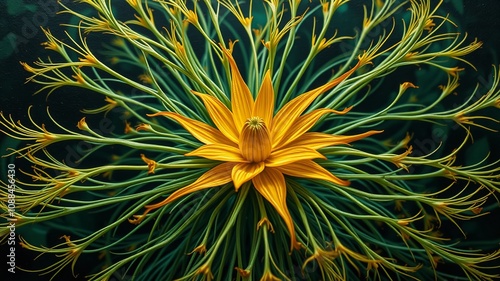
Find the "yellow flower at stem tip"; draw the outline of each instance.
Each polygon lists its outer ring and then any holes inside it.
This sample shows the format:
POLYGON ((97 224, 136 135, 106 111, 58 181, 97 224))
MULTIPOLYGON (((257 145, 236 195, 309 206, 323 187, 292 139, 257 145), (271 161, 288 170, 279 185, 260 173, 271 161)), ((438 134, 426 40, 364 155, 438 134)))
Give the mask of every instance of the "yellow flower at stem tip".
POLYGON ((296 238, 294 224, 286 203, 287 188, 284 175, 304 178, 324 180, 338 185, 347 186, 349 181, 340 179, 312 160, 325 157, 316 150, 329 146, 349 143, 380 132, 373 131, 351 136, 338 136, 316 132, 308 132, 321 117, 328 113, 345 114, 351 109, 350 107, 340 111, 324 108, 302 114, 317 97, 346 79, 366 61, 361 60, 350 70, 333 80, 317 88, 300 95, 286 104, 273 117, 275 100, 270 71, 266 73, 255 101, 248 87, 243 79, 230 51, 222 49, 229 62, 231 71, 231 110, 215 97, 193 91, 191 92, 202 99, 210 117, 217 128, 172 112, 159 112, 148 116, 165 116, 176 121, 205 145, 186 154, 186 156, 196 156, 223 162, 208 171, 191 184, 177 190, 161 202, 147 206, 143 215, 137 215, 131 223, 138 223, 152 210, 159 208, 193 192, 233 182, 236 192, 245 183, 251 181, 254 187, 275 209, 284 221, 289 231, 291 242, 291 249, 300 249, 300 244, 296 238))

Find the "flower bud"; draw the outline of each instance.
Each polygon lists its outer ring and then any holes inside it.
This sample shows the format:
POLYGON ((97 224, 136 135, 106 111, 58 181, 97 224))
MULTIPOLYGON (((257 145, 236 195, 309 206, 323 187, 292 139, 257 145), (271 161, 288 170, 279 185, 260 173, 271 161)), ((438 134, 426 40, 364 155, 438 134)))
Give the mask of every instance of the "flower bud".
POLYGON ((239 147, 243 157, 247 160, 251 162, 261 162, 268 158, 271 152, 272 145, 271 143, 269 131, 267 127, 262 118, 258 117, 252 117, 246 120, 244 125, 240 136, 239 147))

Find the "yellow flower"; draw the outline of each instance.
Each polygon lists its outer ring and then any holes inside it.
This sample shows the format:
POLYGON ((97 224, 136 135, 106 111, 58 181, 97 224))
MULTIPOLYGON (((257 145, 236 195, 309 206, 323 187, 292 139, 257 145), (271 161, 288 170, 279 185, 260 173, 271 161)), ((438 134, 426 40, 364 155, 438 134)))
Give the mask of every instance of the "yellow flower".
POLYGON ((284 175, 313 179, 325 180, 338 185, 347 186, 349 181, 338 178, 311 159, 326 158, 316 150, 329 146, 349 143, 379 132, 371 131, 362 134, 350 136, 339 136, 307 131, 326 113, 346 114, 351 108, 340 111, 323 108, 302 114, 317 97, 344 80, 363 64, 364 60, 360 60, 356 66, 337 78, 290 101, 273 116, 275 99, 270 70, 265 75, 261 86, 255 101, 243 78, 229 50, 223 50, 229 62, 231 71, 231 111, 220 101, 212 96, 192 91, 203 101, 210 116, 216 127, 170 112, 160 112, 147 116, 167 116, 180 124, 204 145, 185 155, 202 157, 208 159, 223 162, 205 173, 193 183, 174 192, 163 201, 153 205, 147 205, 145 213, 130 222, 139 223, 148 212, 170 203, 183 196, 201 190, 233 182, 236 192, 245 183, 251 181, 254 187, 275 209, 284 221, 290 234, 291 248, 300 249, 300 244, 296 239, 294 224, 286 203, 287 188, 284 175))

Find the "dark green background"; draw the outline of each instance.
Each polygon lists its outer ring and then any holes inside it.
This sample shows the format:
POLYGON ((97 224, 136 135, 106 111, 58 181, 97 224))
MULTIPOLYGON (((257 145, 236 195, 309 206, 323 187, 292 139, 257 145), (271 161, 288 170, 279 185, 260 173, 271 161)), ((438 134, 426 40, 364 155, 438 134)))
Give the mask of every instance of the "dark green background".
MULTIPOLYGON (((67 15, 56 15, 53 4, 55 0, 27 1, 15 0, 23 4, 15 7, 6 3, 11 1, 1 0, 0 5, 0 41, 4 44, 0 44, 0 110, 7 114, 12 114, 15 119, 27 120, 26 108, 32 104, 34 116, 44 120, 46 105, 50 106, 52 112, 67 117, 65 125, 73 127, 82 116, 78 111, 83 103, 93 102, 79 95, 71 95, 70 99, 56 93, 47 100, 45 94, 32 95, 40 86, 33 83, 25 84, 25 80, 28 75, 18 61, 33 62, 39 57, 45 58, 51 53, 39 45, 46 40, 38 27, 37 23, 56 31, 61 31, 60 22, 66 22, 67 15), (11 44, 5 44, 6 38, 13 38, 17 35, 18 41, 16 48, 10 48, 11 44)), ((468 76, 461 83, 469 83, 472 89, 477 81, 483 86, 487 86, 492 72, 492 64, 499 64, 500 36, 500 0, 463 0, 463 6, 456 5, 462 1, 445 1, 445 6, 462 30, 466 30, 471 38, 477 37, 484 42, 484 47, 468 57, 479 71, 474 75, 468 76)), ((477 235, 489 236, 500 233, 498 220, 493 219, 499 217, 497 213, 479 220, 475 226, 481 226, 471 238, 480 239, 477 235)), ((0 250, 0 280, 48 280, 48 277, 37 277, 19 272, 14 276, 7 274, 4 260, 7 252, 6 245, 1 245, 0 250)), ((484 132, 474 133, 476 140, 485 136, 492 151, 492 156, 495 160, 499 158, 499 146, 500 140, 498 133, 484 132)), ((17 246, 17 264, 29 268, 33 263, 34 254, 22 251, 21 247, 17 246)), ((72 280, 70 272, 66 271, 58 275, 54 280, 72 280)), ((17 145, 16 142, 8 141, 0 135, 0 146, 3 150, 6 145, 17 145)), ((80 272, 84 272, 89 265, 89 261, 82 259, 78 266, 80 272)), ((10 160, 3 158, 2 162, 2 179, 6 170, 5 166, 10 160)), ((78 279, 83 280, 83 273, 78 279)), ((69 1, 62 1, 70 5, 69 1)))

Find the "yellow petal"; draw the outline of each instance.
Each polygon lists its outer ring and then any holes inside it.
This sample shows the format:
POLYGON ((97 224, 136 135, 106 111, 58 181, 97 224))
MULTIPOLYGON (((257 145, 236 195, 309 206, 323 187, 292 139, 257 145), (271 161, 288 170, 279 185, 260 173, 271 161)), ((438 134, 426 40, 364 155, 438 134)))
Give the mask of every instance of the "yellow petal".
POLYGON ((174 192, 164 200, 156 204, 151 205, 147 205, 144 207, 148 210, 156 209, 167 204, 171 203, 179 198, 194 192, 202 190, 208 188, 219 186, 228 183, 232 181, 231 172, 235 164, 233 163, 222 163, 206 172, 201 176, 197 180, 191 184, 185 187, 179 189, 174 192))
POLYGON ((340 185, 347 186, 351 183, 349 181, 340 179, 332 174, 327 170, 315 162, 311 160, 303 160, 296 162, 283 166, 275 168, 284 174, 291 176, 303 178, 324 180, 340 185))
POLYGON ((254 103, 253 98, 249 89, 242 77, 237 66, 235 61, 230 52, 223 47, 222 50, 228 59, 230 65, 231 71, 231 104, 233 115, 234 122, 236 126, 236 129, 240 132, 246 120, 251 117, 252 111, 254 107, 254 103))
POLYGON ((281 141, 277 142, 273 142, 274 148, 279 148, 293 141, 305 133, 314 126, 319 119, 324 115, 328 113, 343 114, 347 113, 351 108, 351 106, 342 111, 338 111, 330 109, 324 108, 315 110, 309 113, 299 117, 295 123, 291 127, 288 133, 285 134, 281 141))
POLYGON ((256 190, 273 206, 284 221, 289 231, 291 242, 291 250, 300 248, 300 243, 297 242, 295 232, 293 220, 289 212, 286 202, 286 185, 284 177, 282 173, 275 169, 266 167, 264 171, 254 177, 252 181, 256 190))
POLYGON ((196 156, 201 157, 212 160, 227 162, 249 162, 243 158, 241 154, 239 149, 232 146, 227 145, 223 144, 208 144, 202 146, 195 150, 184 155, 187 156, 196 156))
POLYGON ((361 61, 359 61, 353 68, 342 75, 326 84, 305 93, 295 98, 283 106, 276 115, 273 121, 271 132, 273 142, 279 142, 292 126, 297 119, 309 106, 319 95, 332 88, 350 76, 355 70, 361 66, 361 61))
POLYGON ((273 152, 270 156, 266 161, 266 167, 276 167, 289 164, 295 162, 302 160, 307 160, 319 158, 326 158, 322 154, 314 150, 307 147, 290 147, 278 150, 273 152))
POLYGON ((275 102, 273 85, 272 84, 270 71, 268 70, 266 73, 254 105, 252 116, 257 116, 263 119, 266 126, 270 127, 272 122, 272 118, 274 113, 274 102, 275 102))
POLYGON ((236 144, 231 141, 226 137, 222 133, 216 129, 202 122, 192 119, 183 116, 176 113, 170 112, 159 112, 152 114, 146 114, 150 117, 163 116, 170 118, 174 120, 187 130, 193 136, 200 141, 206 144, 213 144, 220 143, 235 146, 236 144))
POLYGON ((236 143, 238 142, 238 133, 234 124, 233 115, 227 107, 221 102, 216 98, 209 95, 204 94, 193 91, 191 92, 203 100, 205 106, 212 120, 217 127, 227 138, 236 143))
POLYGON ((235 185, 235 189, 237 192, 241 185, 250 180, 260 173, 264 170, 265 166, 264 162, 261 162, 257 163, 239 163, 237 164, 233 167, 231 176, 234 184, 235 185))
POLYGON ((294 141, 284 147, 288 147, 301 146, 316 150, 326 147, 337 145, 346 144, 368 137, 375 134, 381 133, 384 131, 375 131, 373 130, 360 134, 348 136, 342 135, 333 135, 317 132, 308 132, 299 137, 294 141))

